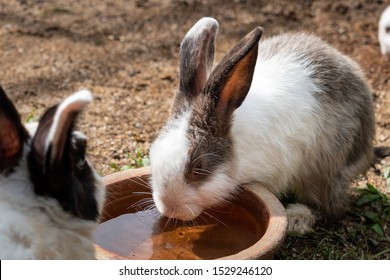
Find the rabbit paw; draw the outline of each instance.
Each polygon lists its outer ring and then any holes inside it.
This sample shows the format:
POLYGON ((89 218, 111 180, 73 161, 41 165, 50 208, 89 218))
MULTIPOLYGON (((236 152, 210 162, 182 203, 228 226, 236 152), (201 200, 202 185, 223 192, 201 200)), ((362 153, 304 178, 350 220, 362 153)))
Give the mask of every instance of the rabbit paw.
POLYGON ((306 205, 300 204, 296 203, 298 204, 292 204, 287 206, 286 210, 288 221, 288 232, 295 232, 300 234, 304 234, 312 230, 312 226, 314 225, 316 220, 315 216, 310 209, 306 205))

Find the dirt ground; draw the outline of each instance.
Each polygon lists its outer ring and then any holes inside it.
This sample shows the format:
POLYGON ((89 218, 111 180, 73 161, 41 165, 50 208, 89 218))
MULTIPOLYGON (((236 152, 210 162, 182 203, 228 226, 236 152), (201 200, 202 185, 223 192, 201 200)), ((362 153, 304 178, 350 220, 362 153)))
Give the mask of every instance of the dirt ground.
MULTIPOLYGON (((286 31, 303 31, 315 33, 334 46, 358 61, 366 74, 374 96, 377 128, 375 144, 381 146, 390 146, 390 58, 381 56, 377 36, 377 26, 380 14, 389 3, 388 1, 351 0, 341 1, 306 1, 202 0, 104 0, 98 1, 62 0, 0 0, 0 83, 17 106, 24 120, 38 118, 46 109, 80 88, 88 88, 93 92, 94 101, 80 119, 79 127, 89 138, 89 155, 97 170, 104 176, 119 170, 124 166, 132 165, 137 149, 147 157, 149 146, 168 117, 175 90, 178 84, 178 53, 180 41, 192 25, 202 16, 211 16, 219 21, 220 26, 216 50, 216 61, 242 37, 258 24, 265 29, 263 39, 286 31)), ((383 174, 383 168, 390 165, 390 157, 381 161, 356 183, 369 182, 388 193, 383 174)))

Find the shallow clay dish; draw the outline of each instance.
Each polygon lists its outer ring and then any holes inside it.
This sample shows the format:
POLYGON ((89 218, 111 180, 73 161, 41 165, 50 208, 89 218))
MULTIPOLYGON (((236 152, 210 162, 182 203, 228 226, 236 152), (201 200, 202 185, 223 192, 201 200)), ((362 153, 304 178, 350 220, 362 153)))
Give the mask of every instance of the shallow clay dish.
POLYGON ((149 167, 118 172, 104 177, 104 182, 106 186, 107 197, 103 211, 101 222, 95 234, 96 259, 240 259, 244 260, 253 259, 272 259, 276 251, 282 243, 286 234, 287 220, 284 208, 275 196, 259 184, 251 184, 243 185, 241 190, 230 203, 215 209, 207 210, 208 214, 192 222, 171 221, 158 215, 157 210, 142 210, 145 206, 144 201, 151 201, 151 192, 146 186, 149 181, 150 173, 149 167))

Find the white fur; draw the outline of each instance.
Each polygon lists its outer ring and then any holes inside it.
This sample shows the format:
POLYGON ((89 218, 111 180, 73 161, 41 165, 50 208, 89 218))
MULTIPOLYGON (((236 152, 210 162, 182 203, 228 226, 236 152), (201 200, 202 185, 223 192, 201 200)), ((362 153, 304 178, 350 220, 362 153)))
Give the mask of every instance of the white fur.
POLYGON ((34 136, 36 131, 37 131, 39 124, 39 122, 29 122, 31 123, 27 123, 24 125, 30 136, 32 137, 34 136))
MULTIPOLYGON (((186 153, 188 144, 185 135, 188 125, 188 120, 189 112, 186 112, 182 117, 175 121, 170 123, 170 126, 166 128, 166 132, 161 135, 154 143, 151 149, 150 153, 153 158, 151 162, 151 171, 154 175, 152 178, 152 185, 161 186, 161 187, 154 190, 153 196, 157 209, 163 214, 169 217, 172 216, 175 211, 174 206, 168 206, 164 201, 164 184, 168 183, 172 189, 172 201, 180 201, 183 207, 184 208, 184 204, 183 200, 185 196, 183 192, 184 188, 184 182, 183 178, 175 176, 175 174, 183 173, 184 165, 186 161, 187 154, 186 153), (167 165, 165 159, 169 159, 169 165, 167 165)), ((181 209, 181 211, 187 211, 188 209, 181 209)))
MULTIPOLYGON (((323 114, 315 98, 315 94, 320 94, 320 90, 310 78, 310 67, 308 62, 294 56, 294 52, 286 53, 280 53, 269 58, 263 58, 260 50, 255 70, 251 88, 243 104, 235 111, 232 129, 235 144, 234 148, 238 165, 236 182, 243 183, 249 181, 259 181, 274 194, 278 196, 285 194, 289 191, 288 187, 293 175, 300 173, 299 169, 305 164, 302 151, 310 152, 312 146, 315 142, 319 124, 318 117, 323 114)), ((301 233, 308 232, 316 220, 308 207, 304 208, 292 205, 293 211, 287 211, 289 223, 289 231, 295 231, 301 233)), ((264 44, 272 43, 272 39, 264 42, 264 44)))
POLYGON ((311 230, 313 225, 315 224, 316 219, 309 208, 305 205, 297 203, 296 204, 292 204, 288 205, 286 211, 288 218, 288 231, 291 232, 296 232, 302 234, 303 234, 311 230))
POLYGON ((196 38, 200 36, 197 36, 210 26, 217 26, 219 25, 217 21, 213 18, 209 17, 203 17, 193 25, 189 31, 187 33, 185 37, 192 38, 196 38))
POLYGON ((260 51, 251 88, 244 102, 235 112, 232 130, 234 139, 236 159, 238 163, 238 182, 253 181, 260 181, 272 192, 277 195, 287 192, 284 188, 288 185, 289 175, 297 173, 302 163, 302 156, 301 149, 308 150, 314 141, 318 124, 316 120, 320 112, 313 93, 320 91, 309 77, 310 72, 306 66, 291 55, 280 54, 266 60, 262 59, 260 51))
POLYGON ((390 32, 386 32, 386 28, 390 28, 390 6, 388 6, 383 12, 381 16, 379 21, 378 32, 378 36, 380 45, 381 53, 384 55, 390 54, 390 32))

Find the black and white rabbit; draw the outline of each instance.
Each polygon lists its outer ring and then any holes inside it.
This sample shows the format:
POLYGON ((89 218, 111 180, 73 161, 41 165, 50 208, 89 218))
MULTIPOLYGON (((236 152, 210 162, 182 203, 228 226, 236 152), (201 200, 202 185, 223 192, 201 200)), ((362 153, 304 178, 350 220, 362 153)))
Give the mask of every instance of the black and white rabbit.
POLYGON ((174 103, 171 117, 150 149, 153 199, 158 210, 165 216, 186 221, 193 219, 212 206, 224 202, 238 190, 237 185, 252 181, 260 182, 273 193, 280 197, 292 192, 299 203, 288 206, 289 231, 304 233, 310 229, 318 218, 339 219, 344 213, 348 204, 347 188, 352 179, 367 170, 373 157, 374 115, 371 94, 361 70, 355 62, 318 38, 312 35, 290 33, 274 37, 258 43, 263 31, 258 26, 227 53, 219 64, 212 70, 215 39, 218 28, 218 22, 211 18, 202 18, 190 29, 181 44, 180 53, 180 84, 174 103))
POLYGON ((39 126, 30 125, 31 136, 26 130, 15 107, 0 86, 0 259, 94 259, 95 253, 92 237, 92 232, 97 224, 104 201, 104 189, 100 178, 91 166, 86 158, 86 137, 81 133, 73 129, 77 117, 88 103, 92 100, 91 94, 86 90, 80 91, 65 99, 62 103, 47 110, 39 122, 39 126))

